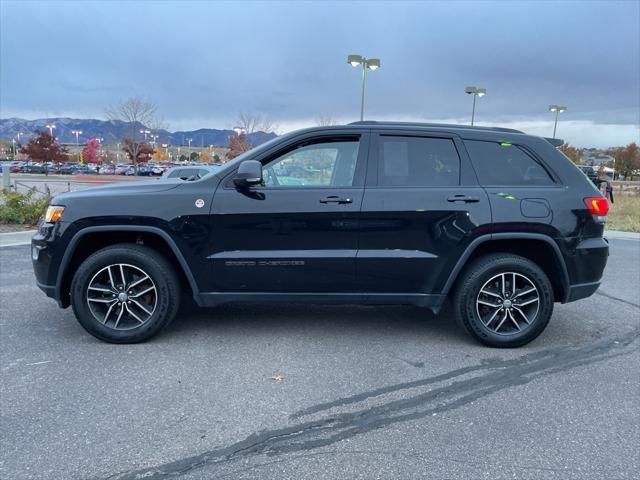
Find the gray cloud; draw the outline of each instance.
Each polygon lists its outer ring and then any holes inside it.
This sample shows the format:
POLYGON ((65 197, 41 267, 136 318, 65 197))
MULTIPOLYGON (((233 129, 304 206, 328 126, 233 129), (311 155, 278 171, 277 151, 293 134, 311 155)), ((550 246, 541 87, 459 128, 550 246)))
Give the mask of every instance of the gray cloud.
POLYGON ((74 114, 103 118, 105 106, 131 94, 143 94, 157 102, 170 125, 175 129, 198 120, 213 128, 230 123, 238 110, 260 111, 283 123, 295 123, 321 114, 354 120, 359 110, 359 73, 346 64, 346 55, 353 52, 382 58, 383 67, 369 76, 367 87, 367 110, 369 117, 462 118, 469 116, 470 100, 462 91, 466 84, 485 86, 489 94, 478 102, 478 114, 483 121, 503 122, 548 119, 547 107, 551 102, 569 105, 564 119, 606 124, 637 124, 640 106, 639 2, 630 2, 334 2, 311 3, 239 2, 3 2, 0 24, 0 116, 20 114, 29 116, 74 114))

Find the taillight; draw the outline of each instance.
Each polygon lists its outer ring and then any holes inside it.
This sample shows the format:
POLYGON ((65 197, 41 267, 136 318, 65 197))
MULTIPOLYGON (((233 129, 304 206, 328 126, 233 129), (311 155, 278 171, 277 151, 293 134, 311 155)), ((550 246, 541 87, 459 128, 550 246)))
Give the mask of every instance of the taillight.
POLYGON ((591 214, 596 215, 603 216, 608 214, 609 208, 609 204, 607 198, 597 197, 588 197, 583 199, 586 206, 591 214))

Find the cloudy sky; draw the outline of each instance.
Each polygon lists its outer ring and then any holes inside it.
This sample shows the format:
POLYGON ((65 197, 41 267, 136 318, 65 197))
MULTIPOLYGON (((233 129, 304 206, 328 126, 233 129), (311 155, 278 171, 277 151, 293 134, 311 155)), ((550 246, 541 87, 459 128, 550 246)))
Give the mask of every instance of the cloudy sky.
POLYGON ((478 123, 518 127, 535 134, 551 136, 554 118, 547 110, 550 103, 566 104, 569 110, 562 116, 557 135, 579 146, 608 146, 638 141, 640 118, 640 1, 498 2, 267 2, 145 1, 77 2, 0 0, 0 117, 38 118, 56 116, 103 118, 107 105, 134 95, 144 95, 156 102, 171 130, 231 127, 238 111, 257 112, 274 119, 281 132, 315 123, 320 115, 342 122, 358 120, 360 96, 359 72, 345 62, 349 53, 381 58, 383 67, 367 76, 366 118, 469 123, 472 98, 462 92, 467 84, 487 88, 487 96, 478 101, 476 116, 478 123))

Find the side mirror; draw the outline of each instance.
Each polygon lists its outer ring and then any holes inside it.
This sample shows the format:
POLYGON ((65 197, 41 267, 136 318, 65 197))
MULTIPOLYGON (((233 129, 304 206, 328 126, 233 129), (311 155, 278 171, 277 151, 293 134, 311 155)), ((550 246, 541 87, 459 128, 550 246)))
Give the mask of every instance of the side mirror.
POLYGON ((240 165, 233 180, 236 186, 241 187, 247 187, 259 184, 263 182, 262 171, 262 165, 259 161, 253 160, 244 160, 240 165))

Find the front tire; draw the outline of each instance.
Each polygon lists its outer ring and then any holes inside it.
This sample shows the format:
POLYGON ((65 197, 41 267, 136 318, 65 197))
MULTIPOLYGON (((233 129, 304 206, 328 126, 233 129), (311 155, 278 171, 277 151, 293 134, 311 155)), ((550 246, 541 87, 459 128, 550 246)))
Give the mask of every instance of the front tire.
POLYGON ((453 297, 453 304, 455 316, 476 339, 488 346, 505 348, 522 346, 537 338, 546 327, 552 315, 554 298, 551 284, 547 276, 539 266, 526 258, 511 254, 490 254, 477 259, 467 267, 461 276, 453 297))
POLYGON ((134 244, 119 244, 107 247, 92 254, 80 265, 73 278, 71 286, 71 301, 74 313, 78 321, 87 332, 99 339, 111 343, 138 343, 151 338, 172 321, 178 311, 181 290, 178 278, 171 264, 156 251, 148 247, 134 244))

